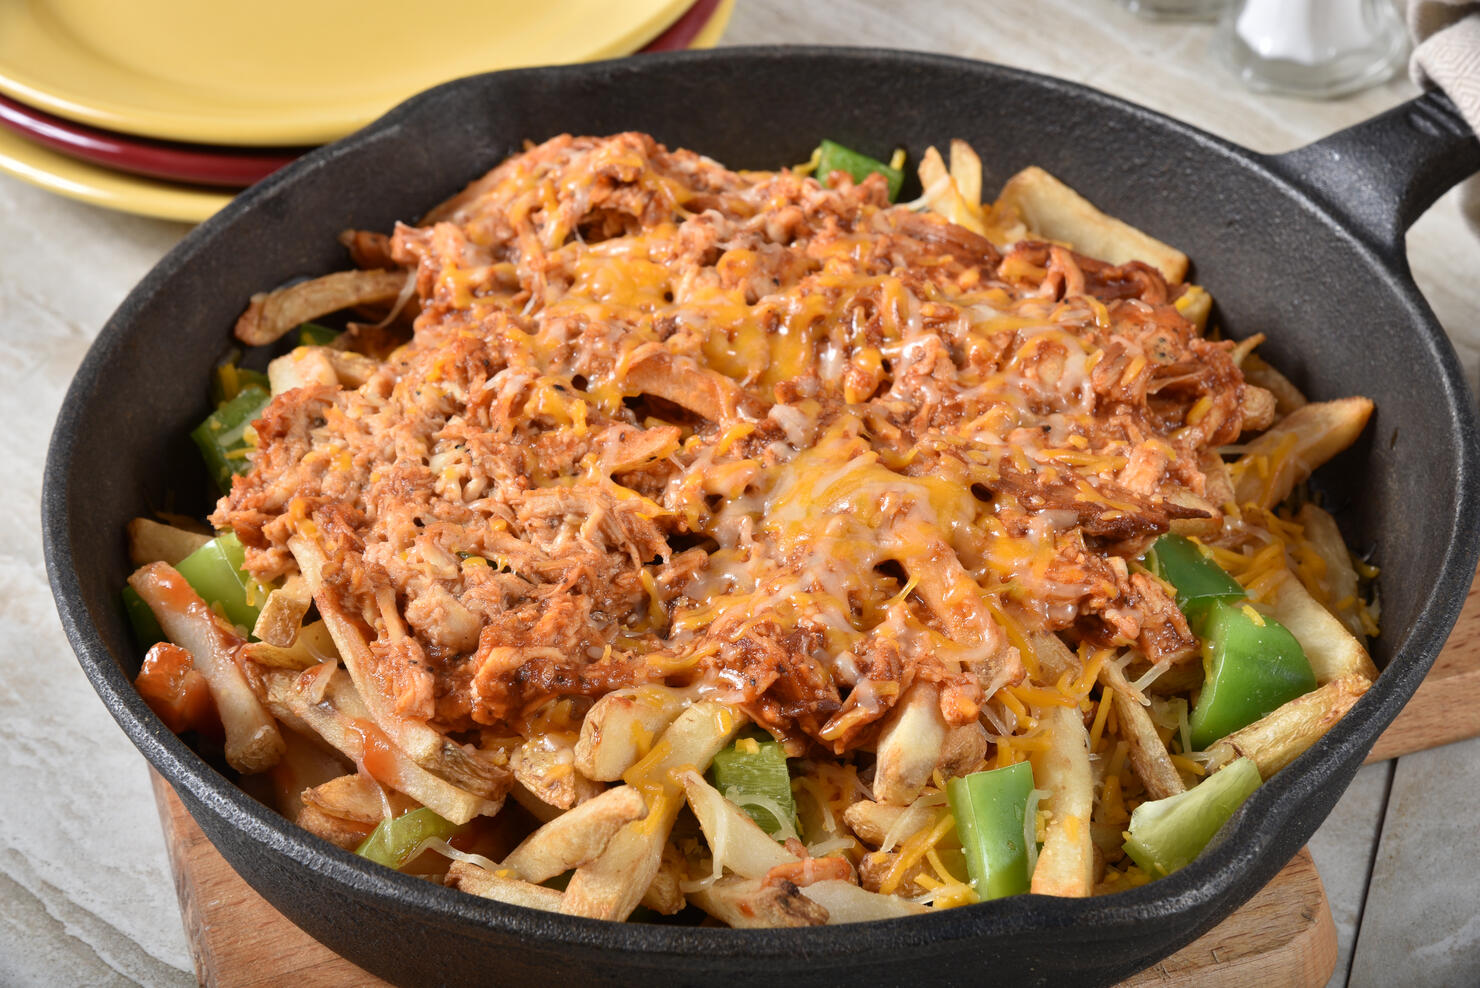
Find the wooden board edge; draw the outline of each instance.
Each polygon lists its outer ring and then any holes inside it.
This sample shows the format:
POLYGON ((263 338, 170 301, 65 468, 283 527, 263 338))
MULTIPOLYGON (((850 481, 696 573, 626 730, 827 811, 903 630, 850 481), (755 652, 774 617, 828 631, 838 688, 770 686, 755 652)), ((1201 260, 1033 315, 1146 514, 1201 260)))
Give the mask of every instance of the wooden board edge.
POLYGON ((1338 955, 1336 928, 1318 872, 1308 850, 1303 848, 1266 887, 1200 939, 1121 984, 1120 988, 1195 986, 1199 988, 1266 988, 1274 984, 1291 988, 1318 988, 1327 984, 1336 966, 1338 955))

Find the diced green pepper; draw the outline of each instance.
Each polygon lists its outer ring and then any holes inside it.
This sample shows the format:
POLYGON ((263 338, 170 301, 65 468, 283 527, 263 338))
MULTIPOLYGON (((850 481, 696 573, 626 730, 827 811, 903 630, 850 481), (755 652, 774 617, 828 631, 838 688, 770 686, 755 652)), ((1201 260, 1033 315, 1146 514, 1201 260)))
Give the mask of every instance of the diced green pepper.
POLYGON ((871 173, 878 172, 885 177, 888 187, 888 197, 891 202, 896 200, 903 182, 903 171, 825 138, 821 143, 816 175, 825 186, 830 174, 835 171, 847 172, 855 182, 861 182, 871 173))
POLYGON ((297 346, 329 345, 340 335, 338 331, 313 322, 306 322, 299 326, 297 332, 297 346))
POLYGON ((122 601, 137 644, 142 649, 147 650, 155 644, 166 640, 164 633, 152 611, 136 591, 131 586, 125 586, 122 592, 122 601))
POLYGON ((422 843, 431 837, 446 840, 463 829, 441 817, 429 808, 421 807, 389 820, 383 820, 356 850, 358 855, 391 868, 398 869, 409 863, 422 843))
POLYGON ((1145 554, 1142 561, 1155 575, 1169 583, 1176 589, 1176 602, 1187 618, 1193 630, 1197 632, 1209 607, 1215 602, 1234 603, 1246 597, 1246 591, 1194 543, 1180 535, 1168 534, 1160 537, 1145 554))
POLYGON ((1193 749, 1202 750, 1217 740, 1265 716, 1283 704, 1315 689, 1317 685, 1310 665, 1299 642, 1285 627, 1246 604, 1238 606, 1215 600, 1208 609, 1203 626, 1203 657, 1205 681, 1190 718, 1193 749))
POLYGON ((268 377, 260 372, 240 367, 236 362, 240 354, 234 350, 232 356, 215 367, 212 377, 211 386, 212 401, 218 407, 235 398, 246 388, 256 388, 265 392, 270 390, 268 377))
POLYGON ((709 773, 711 783, 727 798, 741 807, 761 828, 774 837, 780 834, 794 834, 796 830, 796 808, 783 746, 762 732, 751 731, 741 736, 714 757, 709 773), (785 817, 785 821, 779 821, 770 807, 776 807, 785 817))
POLYGON ((244 548, 233 533, 227 532, 208 542, 178 564, 176 568, 201 598, 208 603, 218 605, 231 623, 250 629, 254 626, 268 590, 244 571, 244 548))
POLYGON ((245 454, 250 447, 245 435, 246 430, 261 414, 271 399, 266 389, 250 385, 221 406, 190 434, 201 451, 209 471, 218 488, 224 493, 230 490, 233 475, 246 472, 249 464, 245 454))
POLYGON ((1188 791, 1158 800, 1144 802, 1133 811, 1129 825, 1129 836, 1124 845, 1125 851, 1144 872, 1154 878, 1164 877, 1193 861, 1233 813, 1259 786, 1261 779, 1255 763, 1250 758, 1239 758, 1205 779, 1188 791))
POLYGON ((1020 762, 1013 765, 954 778, 947 783, 947 796, 975 891, 982 901, 1027 892, 1030 886, 1025 828, 1026 807, 1034 785, 1030 763, 1020 762))

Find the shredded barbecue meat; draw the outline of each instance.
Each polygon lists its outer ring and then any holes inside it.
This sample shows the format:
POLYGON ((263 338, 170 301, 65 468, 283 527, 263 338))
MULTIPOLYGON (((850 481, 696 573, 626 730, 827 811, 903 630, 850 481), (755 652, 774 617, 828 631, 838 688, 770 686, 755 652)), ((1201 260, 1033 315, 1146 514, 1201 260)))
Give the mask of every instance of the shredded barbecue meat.
POLYGON ((948 723, 969 723, 996 689, 1022 679, 1024 632, 1054 630, 1097 645, 1135 646, 1150 662, 1187 660, 1197 644, 1163 586, 1131 561, 1176 519, 1216 516, 1199 463, 1241 433, 1242 378, 1225 343, 1203 340, 1173 304, 1181 290, 1140 262, 1114 267, 1051 244, 1024 241, 1006 250, 937 216, 888 204, 881 176, 830 188, 788 172, 738 172, 635 132, 607 138, 559 137, 510 159, 387 243, 357 238, 354 249, 417 271, 414 338, 353 388, 319 383, 278 394, 257 429, 257 452, 211 520, 241 537, 253 575, 268 581, 294 569, 289 538, 311 537, 327 555, 324 583, 363 625, 380 683, 398 714, 452 732, 488 727, 520 731, 542 703, 658 680, 737 705, 794 746, 818 744, 839 753, 875 740, 880 720, 914 681, 937 683, 948 723))

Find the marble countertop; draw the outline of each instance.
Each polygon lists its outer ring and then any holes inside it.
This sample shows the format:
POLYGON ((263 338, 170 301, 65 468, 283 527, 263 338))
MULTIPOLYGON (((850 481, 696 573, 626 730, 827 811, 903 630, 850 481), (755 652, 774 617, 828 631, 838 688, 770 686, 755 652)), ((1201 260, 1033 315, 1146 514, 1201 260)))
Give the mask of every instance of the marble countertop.
MULTIPOLYGON (((37 510, 47 438, 67 384, 94 335, 127 291, 188 229, 181 225, 138 218, 74 203, 0 176, 0 420, 12 423, 0 440, 9 468, 0 479, 0 776, 0 985, 190 984, 194 979, 144 762, 116 726, 84 679, 60 630, 42 565, 37 510)), ((1341 101, 1315 102, 1254 95, 1228 76, 1208 54, 1209 26, 1147 24, 1107 0, 1013 0, 910 7, 886 0, 741 0, 722 43, 839 43, 922 49, 1000 62, 1080 81, 1166 113, 1263 152, 1286 151, 1393 106, 1417 92, 1407 80, 1396 80, 1341 101)), ((1311 844, 1340 932, 1341 955, 1333 984, 1480 984, 1480 739, 1366 767, 1311 844)), ((1480 237, 1466 224, 1462 190, 1449 193, 1409 231, 1408 254, 1415 278, 1455 345, 1473 387, 1480 362, 1480 237)))

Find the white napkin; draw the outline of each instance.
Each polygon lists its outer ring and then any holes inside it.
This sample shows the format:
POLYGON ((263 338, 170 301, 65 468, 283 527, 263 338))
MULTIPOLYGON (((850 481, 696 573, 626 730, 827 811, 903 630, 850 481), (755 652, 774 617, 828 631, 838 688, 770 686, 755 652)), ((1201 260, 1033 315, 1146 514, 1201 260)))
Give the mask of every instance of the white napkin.
POLYGON ((1410 72, 1416 84, 1436 86, 1444 90, 1476 133, 1480 133, 1480 3, 1461 0, 1410 0, 1407 11, 1409 27, 1415 46, 1410 63, 1410 72))

